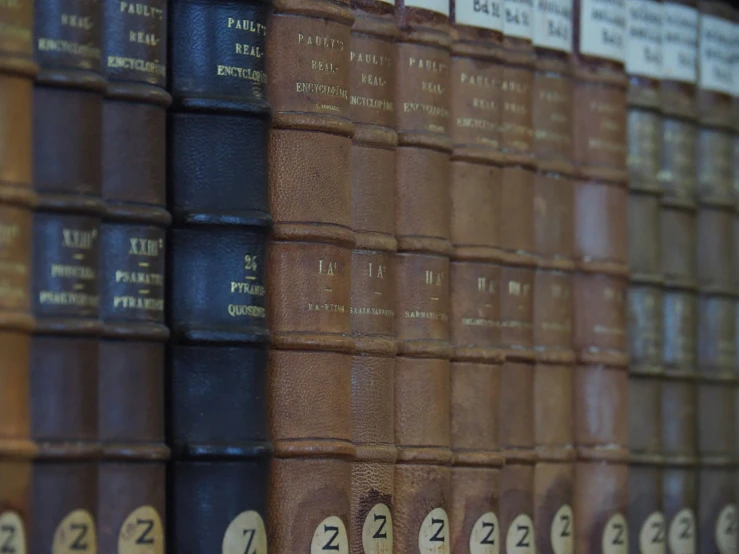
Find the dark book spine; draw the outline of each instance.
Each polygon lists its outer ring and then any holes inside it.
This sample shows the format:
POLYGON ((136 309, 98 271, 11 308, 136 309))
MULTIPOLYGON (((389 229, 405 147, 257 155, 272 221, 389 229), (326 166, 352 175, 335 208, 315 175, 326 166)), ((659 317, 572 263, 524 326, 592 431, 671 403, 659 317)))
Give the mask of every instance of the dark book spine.
POLYGON ((102 101, 106 86, 101 71, 102 3, 96 0, 38 0, 35 5, 35 54, 40 67, 34 92, 33 153, 35 186, 40 198, 34 221, 33 270, 33 306, 37 320, 31 355, 32 433, 39 446, 39 458, 33 469, 30 551, 36 553, 69 548, 79 539, 91 548, 96 548, 97 464, 100 453, 98 441, 98 412, 99 282, 100 222, 104 207, 101 197, 101 173, 102 101))
POLYGON ((0 350, 4 354, 0 363, 0 426, 3 436, 0 442, 0 538, 15 552, 21 552, 28 539, 30 496, 31 460, 34 450, 30 437, 29 374, 31 332, 33 328, 31 309, 31 262, 33 207, 36 197, 32 190, 32 117, 33 79, 37 69, 32 58, 33 4, 30 0, 0 4, 0 230, 0 350))
POLYGON ((266 370, 269 336, 266 323, 265 292, 266 246, 271 226, 267 194, 267 145, 271 111, 266 99, 265 49, 270 2, 262 1, 171 0, 168 5, 168 61, 169 89, 173 98, 167 125, 167 198, 173 221, 167 248, 167 316, 172 335, 167 362, 168 411, 167 434, 173 457, 168 476, 168 538, 170 553, 219 551, 225 543, 245 551, 249 543, 259 551, 266 551, 267 489, 271 448, 267 426, 266 370))
POLYGON ((169 451, 164 443, 164 394, 165 342, 169 334, 164 324, 164 286, 166 229, 171 219, 165 208, 166 112, 170 97, 166 90, 166 0, 157 0, 142 4, 123 2, 106 2, 103 6, 103 69, 109 83, 103 104, 102 139, 102 195, 107 207, 101 228, 100 315, 103 326, 99 352, 99 435, 104 450, 98 478, 98 539, 100 552, 112 552, 144 543, 160 549, 164 547, 165 513, 165 466, 169 451))

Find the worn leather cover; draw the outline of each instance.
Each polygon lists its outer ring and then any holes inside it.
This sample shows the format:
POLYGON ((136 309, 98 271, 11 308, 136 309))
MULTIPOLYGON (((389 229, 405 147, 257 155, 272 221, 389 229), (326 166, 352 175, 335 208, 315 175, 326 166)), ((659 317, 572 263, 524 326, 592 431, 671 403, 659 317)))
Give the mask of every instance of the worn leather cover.
POLYGON ((172 0, 168 5, 168 75, 173 102, 167 122, 167 198, 173 221, 168 243, 166 307, 172 336, 168 356, 168 436, 173 458, 168 477, 168 546, 170 553, 220 551, 224 543, 243 549, 265 544, 266 536, 270 446, 267 421, 266 380, 268 335, 265 297, 266 244, 271 223, 268 204, 267 155, 270 109, 266 101, 265 51, 267 19, 271 9, 270 2, 252 1, 172 0))
POLYGON ((98 477, 98 545, 102 552, 115 552, 120 543, 136 545, 141 539, 154 548, 164 548, 165 512, 165 465, 169 450, 164 444, 164 394, 165 342, 169 334, 164 324, 164 275, 166 231, 170 218, 165 209, 166 111, 170 98, 165 91, 166 36, 166 2, 149 3, 147 11, 112 3, 104 4, 102 46, 104 71, 108 79, 108 90, 103 104, 102 195, 107 205, 101 230, 100 297, 100 318, 104 325, 99 350, 99 433, 103 448, 103 458, 98 477), (142 60, 131 69, 122 60, 142 60), (126 529, 133 518, 136 530, 126 529))
POLYGON ((349 524, 349 543, 352 554, 380 554, 390 552, 393 544, 394 464, 397 455, 394 442, 395 319, 396 315, 394 253, 397 248, 394 217, 395 153, 397 138, 395 131, 395 40, 397 36, 393 5, 377 0, 351 2, 355 18, 350 39, 350 114, 355 130, 351 153, 351 226, 356 234, 356 248, 352 251, 351 272, 351 329, 356 344, 351 373, 352 440, 358 453, 352 466, 351 513, 349 524))
POLYGON ((29 0, 0 6, 0 122, 0 204, 0 343, 4 358, 0 362, 0 480, 0 520, 7 523, 6 537, 16 552, 28 537, 30 501, 31 461, 35 449, 30 439, 29 353, 30 335, 33 325, 31 310, 31 279, 32 209, 36 199, 32 189, 32 86, 36 67, 32 59, 33 3, 29 0))
POLYGON ((31 431, 40 448, 39 461, 35 464, 32 487, 32 515, 29 527, 29 550, 34 553, 49 552, 59 532, 69 540, 77 540, 77 531, 84 534, 91 548, 95 547, 95 520, 97 501, 97 461, 101 452, 98 440, 98 398, 99 286, 100 220, 104 206, 101 200, 101 178, 102 96, 106 85, 101 73, 101 4, 93 1, 54 0, 36 3, 34 30, 35 55, 40 67, 34 92, 33 150, 35 186, 40 198, 34 221, 33 250, 33 307, 37 322, 31 348, 31 431))

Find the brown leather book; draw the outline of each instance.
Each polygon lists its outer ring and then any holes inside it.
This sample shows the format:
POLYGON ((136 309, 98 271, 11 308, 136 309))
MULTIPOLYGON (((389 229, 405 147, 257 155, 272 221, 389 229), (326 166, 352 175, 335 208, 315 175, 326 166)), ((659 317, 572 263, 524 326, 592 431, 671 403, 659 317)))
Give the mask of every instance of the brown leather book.
POLYGON ((737 517, 735 477, 732 464, 734 453, 734 395, 733 390, 737 360, 736 349, 736 319, 734 291, 733 235, 734 201, 733 189, 732 84, 733 13, 728 2, 709 1, 700 3, 698 75, 698 96, 699 126, 697 144, 697 191, 698 197, 697 238, 699 298, 698 303, 698 446, 699 464, 698 531, 699 551, 708 553, 732 551, 736 549, 737 533, 735 522, 737 517))
POLYGON ((350 39, 350 114, 355 130, 351 153, 351 226, 356 235, 356 246, 352 253, 351 272, 351 328, 356 348, 352 363, 352 438, 357 455, 352 467, 351 514, 349 525, 349 543, 352 554, 383 554, 393 552, 394 465, 397 455, 394 440, 395 311, 395 253, 397 246, 394 217, 395 157, 397 138, 395 131, 395 41, 397 37, 392 0, 354 0, 352 6, 355 18, 350 39))
POLYGON ((574 281, 574 340, 577 357, 574 388, 575 440, 578 455, 574 490, 575 554, 624 553, 628 551, 629 538, 627 520, 628 482, 628 394, 626 308, 628 260, 627 255, 627 231, 628 175, 626 165, 626 81, 624 73, 626 16, 624 3, 601 0, 578 0, 575 7, 574 120, 573 131, 574 159, 577 174, 574 196, 575 253, 578 271, 574 281))
POLYGON ((165 465, 169 451, 164 442, 164 391, 165 343, 170 333, 164 323, 164 276, 166 229, 170 221, 169 213, 164 209, 166 182, 165 178, 166 110, 171 98, 164 89, 166 76, 166 1, 147 3, 146 11, 129 4, 103 3, 103 69, 108 79, 108 90, 103 104, 102 137, 102 194, 106 207, 100 238, 100 318, 104 325, 99 350, 99 435, 103 445, 103 458, 98 477, 98 544, 101 552, 119 552, 145 544, 159 552, 164 548, 165 512, 165 465), (130 68, 129 58, 143 61, 130 68))
POLYGON ((694 2, 682 1, 662 3, 663 18, 662 79, 660 86, 662 121, 661 140, 660 182, 662 190, 660 222, 661 230, 661 259, 664 284, 662 305, 663 337, 662 361, 664 370, 662 388, 662 451, 665 462, 662 489, 662 505, 666 528, 666 553, 697 552, 696 511, 697 507, 696 452, 696 430, 697 308, 696 291, 697 279, 695 223, 696 209, 696 110, 695 97, 698 15, 694 2))
POLYGON ((535 277, 534 314, 534 341, 537 357, 534 382, 535 434, 538 461, 535 472, 535 504, 536 552, 543 554, 571 554, 574 549, 573 494, 574 476, 574 429, 573 396, 574 370, 572 288, 574 264, 572 131, 573 97, 571 57, 573 34, 573 2, 564 0, 555 2, 535 2, 533 39, 537 56, 533 87, 533 114, 535 129, 534 149, 537 165, 534 185, 535 251, 539 258, 535 277))
POLYGON ((105 207, 101 199, 102 163, 102 98, 107 86, 101 71, 102 4, 94 1, 48 0, 35 3, 35 55, 40 67, 34 92, 34 182, 40 199, 34 220, 33 267, 33 306, 37 321, 31 348, 31 394, 32 434, 40 449, 32 484, 32 515, 29 527, 29 552, 63 551, 78 545, 96 549, 97 474, 100 451, 98 427, 99 343, 101 324, 99 319, 100 221, 105 207))
POLYGON ((450 109, 450 69, 449 4, 447 0, 410 0, 396 2, 396 22, 400 35, 397 46, 395 103, 398 138, 395 186, 395 225, 398 250, 396 265, 396 318, 398 345, 395 380, 395 441, 398 448, 398 461, 396 466, 394 506, 395 546, 398 552, 448 553, 450 548, 449 510, 451 498, 450 400, 451 393, 449 328, 450 306, 450 205, 449 201, 450 109))
POLYGON ((636 553, 663 551, 665 542, 665 523, 662 511, 662 455, 661 440, 662 408, 662 282, 660 211, 661 188, 659 183, 661 134, 660 85, 662 50, 662 3, 656 0, 627 0, 626 68, 629 80, 627 121, 629 184, 628 217, 628 243, 630 280, 628 298, 628 323, 630 366, 628 406, 630 459, 628 524, 633 533, 629 551, 636 553))
POLYGON ((32 86, 36 68, 32 57, 33 3, 29 0, 0 6, 0 230, 0 350, 4 353, 0 366, 0 466, 0 540, 15 552, 24 552, 28 539, 30 500, 31 464, 34 448, 30 438, 29 372, 30 336, 33 326, 31 311, 31 274, 32 210, 36 198, 32 188, 32 86))
POLYGON ((351 164, 353 125, 350 120, 351 28, 354 19, 349 3, 324 0, 278 0, 267 28, 267 72, 270 102, 274 110, 269 147, 269 196, 275 231, 268 255, 267 309, 272 339, 268 376, 269 422, 275 453, 270 479, 269 506, 270 551, 277 553, 338 551, 347 554, 350 519, 352 461, 356 450, 352 442, 352 363, 355 343, 351 335, 351 281, 354 234, 352 230, 351 164))
POLYGON ((454 454, 450 500, 451 549, 454 554, 481 553, 491 554, 499 552, 502 537, 499 510, 500 476, 503 459, 500 452, 499 439, 500 371, 504 357, 500 347, 501 251, 499 238, 501 175, 500 135, 502 60, 502 2, 498 0, 482 2, 459 0, 451 5, 452 34, 450 132, 453 143, 450 174, 452 260, 451 265, 451 302, 450 327, 452 350, 451 377, 451 444, 454 454))

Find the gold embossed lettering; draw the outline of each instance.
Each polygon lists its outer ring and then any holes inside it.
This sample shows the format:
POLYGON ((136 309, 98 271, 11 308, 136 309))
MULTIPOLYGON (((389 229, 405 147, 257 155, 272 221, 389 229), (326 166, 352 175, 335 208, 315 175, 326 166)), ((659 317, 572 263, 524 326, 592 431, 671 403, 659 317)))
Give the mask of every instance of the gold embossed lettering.
POLYGON ((445 274, 442 272, 437 272, 430 270, 425 270, 425 283, 428 285, 438 286, 442 286, 445 279, 445 274))
POLYGON ((321 275, 326 275, 333 276, 337 272, 338 262, 332 261, 324 261, 323 259, 319 259, 319 263, 318 274, 321 275))
POLYGON ((97 238, 97 230, 86 231, 75 229, 64 228, 62 231, 62 246, 66 248, 85 249, 89 249, 93 248, 95 239, 97 238))
POLYGON ((129 15, 133 15, 140 16, 144 18, 148 18, 162 20, 163 18, 163 10, 160 8, 152 7, 143 3, 120 1, 120 12, 129 15))
POLYGON ((68 27, 81 29, 89 31, 94 27, 92 19, 90 16, 84 17, 74 14, 61 13, 61 25, 68 27))
POLYGON ((262 58, 263 54, 261 47, 247 44, 235 43, 235 53, 238 54, 258 58, 262 58))
POLYGON ((248 19, 238 19, 229 17, 227 21, 227 28, 232 29, 240 30, 261 35, 266 35, 266 26, 248 19))

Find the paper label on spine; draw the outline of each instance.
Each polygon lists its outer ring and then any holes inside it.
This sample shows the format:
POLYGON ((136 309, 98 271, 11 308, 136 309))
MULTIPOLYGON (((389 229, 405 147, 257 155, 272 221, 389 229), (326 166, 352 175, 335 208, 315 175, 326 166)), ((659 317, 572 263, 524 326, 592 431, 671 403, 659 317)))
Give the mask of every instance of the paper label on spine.
POLYGON ((739 23, 733 23, 733 39, 734 47, 732 64, 733 86, 733 95, 739 98, 739 23))
POLYGON ((344 523, 338 516, 330 516, 326 518, 316 527, 311 544, 311 554, 348 554, 349 550, 348 543, 348 537, 344 523))
POLYGON ((533 41, 536 46, 567 52, 572 52, 572 20, 573 4, 572 0, 535 0, 534 12, 533 41))
POLYGON ((393 554, 393 524, 390 509, 384 504, 380 503, 375 505, 366 516, 363 526, 362 539, 363 548, 365 554, 393 554))
POLYGON ((17 512, 12 511, 8 511, 0 514, 0 549, 3 553, 12 554, 26 554, 26 538, 24 526, 21 517, 17 512))
POLYGON ((418 542, 420 554, 450 554, 450 549, 449 521, 446 511, 442 508, 436 508, 427 514, 419 530, 418 542))
POLYGON ((532 519, 526 514, 519 514, 513 521, 508 529, 506 539, 506 550, 507 554, 535 554, 535 546, 534 527, 532 519))
POLYGON ((580 53, 619 62, 623 62, 625 58, 625 45, 626 17, 625 0, 582 0, 580 8, 580 53))
POLYGON ((720 554, 737 554, 737 505, 729 504, 722 509, 716 521, 715 532, 714 534, 716 545, 720 554))
POLYGON ((405 6, 425 9, 437 12, 447 16, 449 15, 449 0, 405 0, 405 6))
POLYGON ((641 75, 657 79, 661 78, 662 58, 662 4, 653 0, 627 0, 627 38, 626 67, 628 74, 641 75))
POLYGON ((478 27, 499 31, 503 31, 503 0, 458 0, 455 5, 455 19, 456 23, 469 26, 478 27))
POLYGON ((259 513, 255 511, 249 510, 241 513, 234 518, 225 531, 222 543, 222 554, 267 554, 267 541, 266 530, 263 519, 259 513))
POLYGON ((79 509, 71 512, 60 522, 55 531, 52 548, 52 554, 97 554, 97 542, 96 529, 94 519, 90 512, 83 509, 79 509))
POLYGON ((662 74, 664 79, 695 83, 697 79, 697 63, 698 13, 695 8, 677 4, 667 3, 663 5, 663 25, 662 29, 663 43, 662 51, 663 56, 662 74))
POLYGON ((574 541, 573 537, 574 519, 573 511, 571 506, 565 504, 559 508, 552 521, 550 531, 550 541, 554 554, 572 554, 574 550, 574 541))
POLYGON ((161 519, 156 509, 151 506, 141 506, 130 513, 123 523, 119 533, 117 554, 164 554, 164 531, 161 519))
POLYGON ((628 554, 628 526, 625 517, 621 514, 613 514, 604 527, 602 538, 602 554, 628 554))
POLYGON ((641 554, 665 554, 665 522, 664 515, 660 512, 654 512, 648 516, 642 525, 639 536, 639 546, 641 554))
POLYGON ((734 88, 734 77, 732 73, 732 67, 734 46, 733 24, 726 19, 703 14, 700 18, 699 56, 699 71, 700 87, 707 90, 732 95, 734 88))
POLYGON ((533 37, 533 0, 504 0, 504 19, 503 26, 504 34, 509 36, 531 40, 533 37))
POLYGON ((672 520, 668 532, 668 545, 671 554, 696 554, 696 533, 695 516, 692 510, 688 508, 684 508, 677 513, 672 520))
POLYGON ((478 518, 471 530, 469 541, 469 550, 470 554, 499 554, 500 546, 500 533, 498 519, 496 515, 492 512, 487 512, 478 518))

